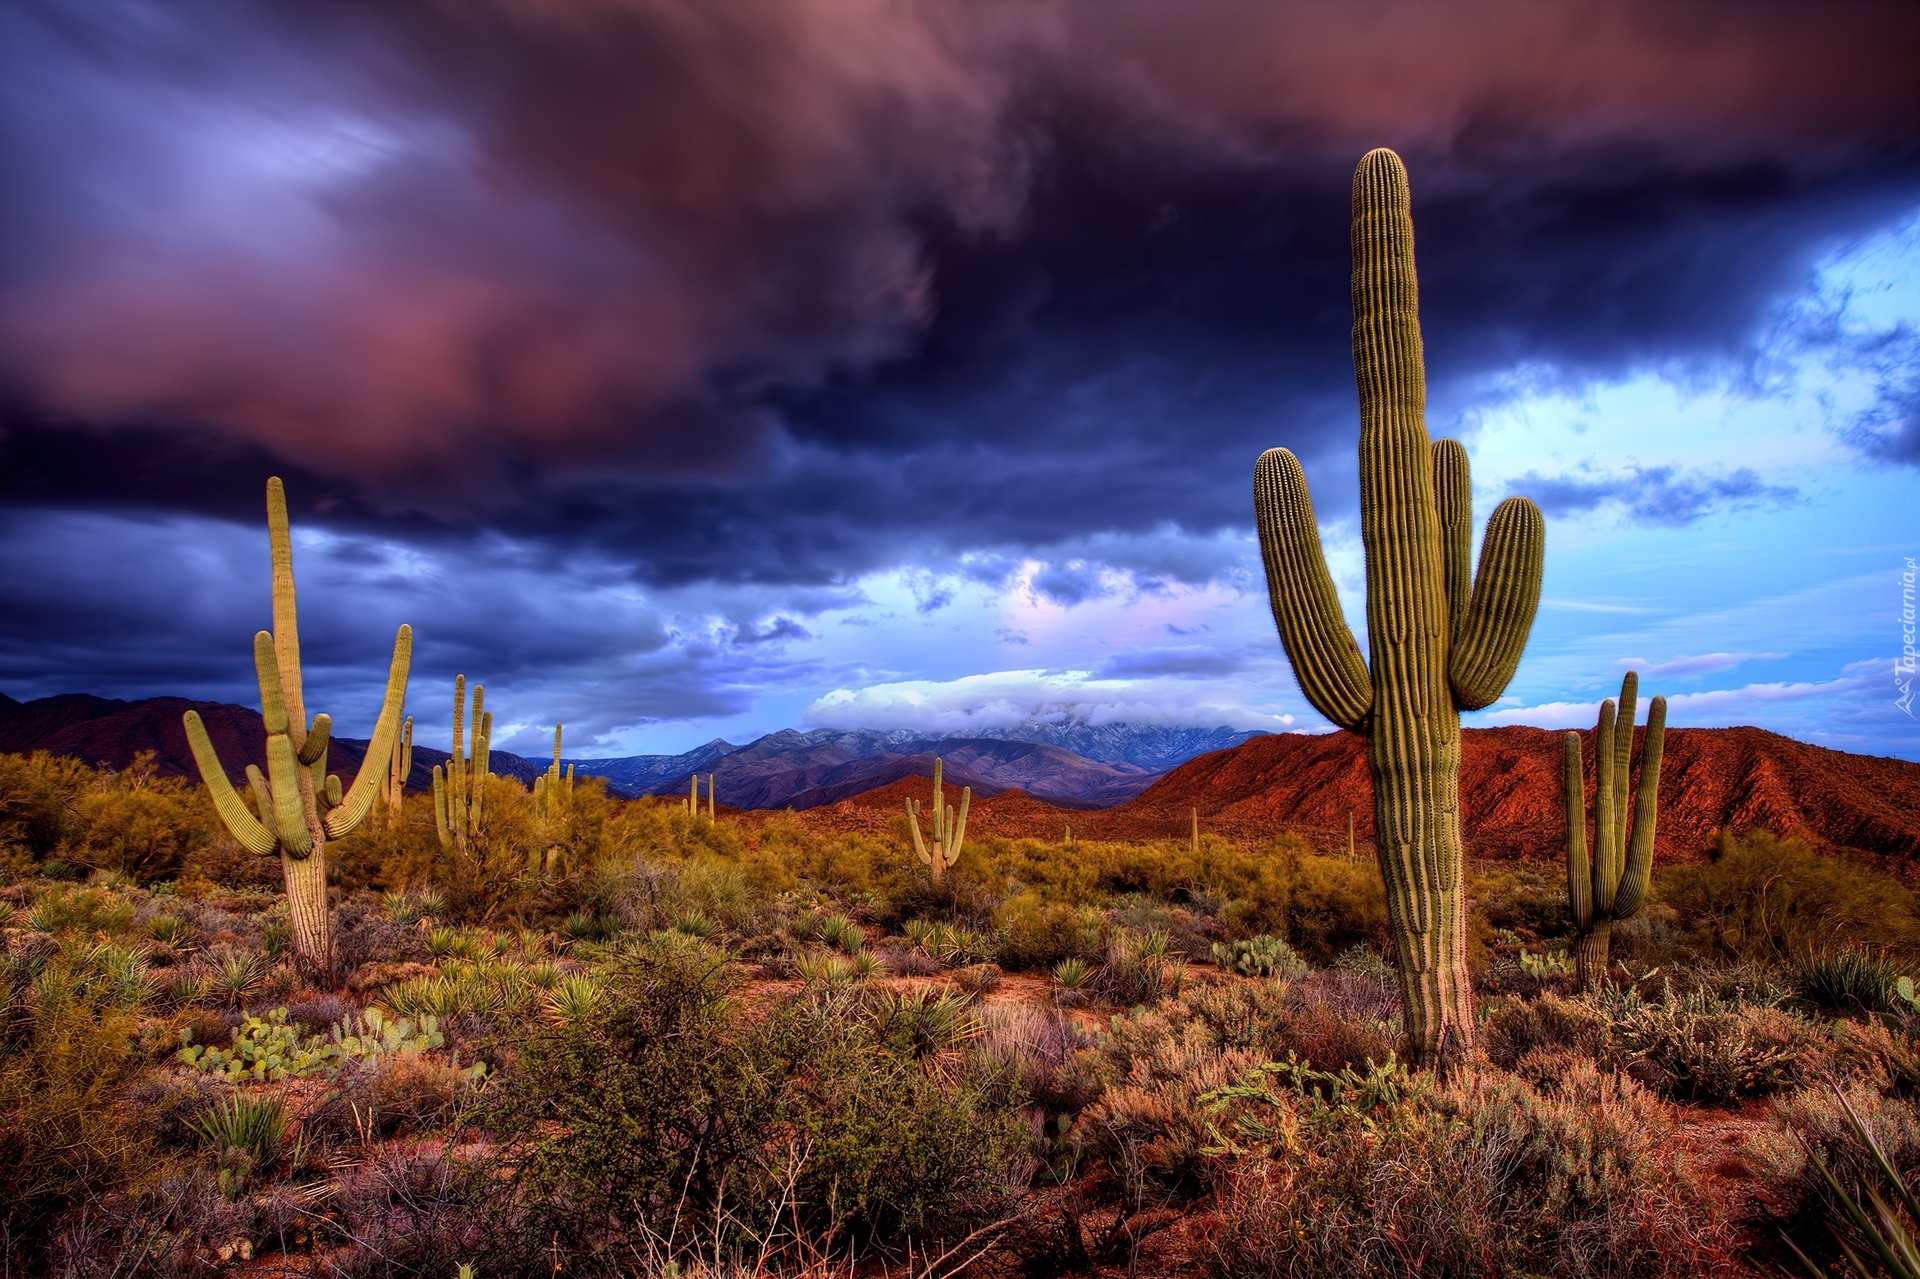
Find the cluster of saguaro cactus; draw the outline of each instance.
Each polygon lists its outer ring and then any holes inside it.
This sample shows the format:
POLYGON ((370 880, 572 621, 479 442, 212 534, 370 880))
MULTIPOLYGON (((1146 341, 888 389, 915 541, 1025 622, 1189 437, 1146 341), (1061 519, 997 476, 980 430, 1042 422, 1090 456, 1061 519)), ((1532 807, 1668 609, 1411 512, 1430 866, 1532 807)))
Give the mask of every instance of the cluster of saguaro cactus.
POLYGON ((918 800, 906 798, 905 805, 915 851, 920 861, 929 867, 932 882, 937 886, 944 871, 955 863, 962 848, 971 796, 970 787, 963 788, 958 810, 945 803, 942 785, 943 760, 937 756, 934 763, 931 821, 932 845, 923 838, 918 800))
POLYGON ((565 804, 571 799, 574 781, 575 766, 568 765, 563 776, 561 769, 562 739, 563 726, 556 722, 552 762, 544 775, 536 777, 533 788, 533 797, 536 816, 546 819, 563 810, 565 804))
POLYGON ((1431 441, 1424 420, 1425 386, 1409 196, 1405 169, 1395 153, 1381 148, 1362 157, 1353 183, 1353 349, 1360 406, 1360 527, 1365 558, 1370 662, 1364 659, 1345 620, 1324 558, 1303 469, 1288 449, 1268 450, 1254 469, 1254 499, 1272 611, 1290 663, 1309 702, 1338 726, 1366 735, 1376 803, 1376 842, 1398 962, 1409 1057, 1418 1065, 1436 1065, 1472 1045, 1475 1029, 1467 964, 1458 795, 1459 711, 1483 708, 1500 696, 1517 666, 1539 601, 1545 528, 1538 509, 1524 498, 1509 498, 1493 512, 1483 538, 1477 576, 1470 571, 1471 498, 1466 452, 1456 440, 1431 441))
POLYGON ((254 853, 281 855, 295 963, 311 981, 330 983, 333 965, 325 845, 352 833, 373 805, 399 731, 412 649, 412 629, 404 624, 397 630, 383 703, 368 750, 350 788, 324 770, 332 720, 325 713, 306 719, 288 517, 282 481, 269 478, 266 492, 271 553, 273 630, 255 634, 254 655, 266 735, 267 772, 248 764, 247 774, 256 807, 251 812, 231 783, 199 715, 190 709, 183 717, 190 748, 223 824, 241 846, 254 853))
POLYGON ((397 820, 403 806, 406 784, 411 772, 413 739, 413 720, 411 716, 405 719, 402 731, 396 736, 390 756, 387 778, 380 792, 381 804, 391 820, 397 820))
MULTIPOLYGON (((697 818, 701 812, 699 796, 700 777, 697 772, 690 775, 690 793, 685 805, 685 810, 690 818, 697 818)), ((715 820, 717 811, 715 795, 715 775, 710 772, 707 776, 707 794, 706 815, 710 821, 715 820)))
POLYGON ((481 827, 485 782, 490 773, 491 712, 484 710, 484 686, 474 686, 471 715, 472 748, 470 757, 465 746, 468 722, 465 675, 456 675, 452 723, 451 754, 444 768, 435 765, 433 779, 436 825, 441 848, 466 853, 481 827))
POLYGON ((1581 738, 1577 732, 1565 733, 1565 781, 1568 828, 1567 858, 1570 909, 1576 928, 1574 955, 1578 987, 1584 991, 1603 978, 1608 968, 1612 924, 1630 919, 1642 908, 1648 891, 1657 818, 1659 776, 1663 754, 1666 701, 1661 695, 1652 698, 1641 752, 1640 775, 1629 829, 1627 806, 1637 697, 1637 671, 1624 676, 1618 706, 1611 699, 1602 703, 1595 732, 1594 838, 1589 856, 1581 738))

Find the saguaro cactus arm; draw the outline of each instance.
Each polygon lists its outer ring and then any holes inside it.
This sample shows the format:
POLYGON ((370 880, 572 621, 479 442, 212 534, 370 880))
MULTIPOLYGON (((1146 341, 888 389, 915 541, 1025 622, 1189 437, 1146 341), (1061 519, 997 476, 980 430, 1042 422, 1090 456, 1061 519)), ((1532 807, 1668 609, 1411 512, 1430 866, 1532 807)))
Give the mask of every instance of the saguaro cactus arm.
POLYGON ((1587 848, 1582 749, 1579 733, 1569 731, 1564 736, 1565 789, 1568 830, 1568 882, 1570 914, 1577 929, 1584 930, 1591 926, 1593 915, 1593 869, 1587 848))
POLYGON ((268 480, 266 497, 272 570, 272 599, 273 631, 270 637, 288 721, 288 734, 297 752, 305 747, 307 734, 298 632, 296 598, 292 567, 289 521, 283 483, 277 476, 268 480))
POLYGON ((1440 439, 1432 443, 1431 460, 1436 506, 1441 531, 1443 560, 1451 633, 1457 639, 1466 620, 1471 596, 1471 545, 1472 513, 1469 459, 1464 448, 1456 439, 1440 439))
POLYGON ((266 734, 267 767, 274 801, 274 820, 281 847, 287 855, 299 860, 311 853, 313 836, 307 822, 299 785, 297 752, 291 740, 290 722, 283 697, 272 634, 264 631, 255 634, 256 669, 262 698, 262 716, 266 734))
POLYGON ((1544 520, 1534 502, 1516 496, 1499 504, 1489 521, 1465 619, 1457 620, 1449 661, 1449 680, 1459 709, 1476 710, 1492 704, 1503 693, 1518 666, 1537 611, 1543 578, 1544 520))
POLYGON ((1663 756, 1664 734, 1667 705, 1663 695, 1652 698, 1641 754, 1641 769, 1634 810, 1631 840, 1613 910, 1616 919, 1629 919, 1641 908, 1650 884, 1650 872, 1657 821, 1659 775, 1663 756))
MULTIPOLYGON (((275 836, 250 812, 230 781, 197 711, 188 710, 183 717, 189 744, 200 773, 211 794, 218 815, 235 840, 250 852, 259 855, 273 852, 277 844, 275 836)), ((270 807, 263 805, 263 813, 271 811, 270 807)), ((258 772, 249 766, 252 776, 258 772)))
POLYGON ((1372 707, 1373 689, 1367 666, 1344 618, 1324 555, 1304 473, 1296 457, 1286 449, 1270 449, 1259 458, 1254 473, 1255 511, 1273 615, 1291 665, 1306 699, 1331 721, 1347 729, 1359 729, 1366 721, 1372 707))
POLYGON ((411 660, 412 628, 404 624, 397 630, 383 705, 373 735, 355 778, 339 806, 327 815, 325 825, 330 838, 341 838, 354 831, 371 808, 399 733, 411 660))

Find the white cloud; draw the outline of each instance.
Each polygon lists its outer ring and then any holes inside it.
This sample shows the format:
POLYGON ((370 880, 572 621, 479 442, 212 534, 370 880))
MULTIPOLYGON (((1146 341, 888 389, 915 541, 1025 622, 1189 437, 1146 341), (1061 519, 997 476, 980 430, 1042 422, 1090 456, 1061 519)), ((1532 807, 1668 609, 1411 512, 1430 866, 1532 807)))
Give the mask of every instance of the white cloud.
POLYGON ((977 727, 1003 727, 1037 722, 1140 723, 1201 727, 1228 726, 1277 730, 1292 727, 1295 717, 1248 706, 1227 687, 1174 679, 1102 679, 1087 671, 1034 669, 993 672, 943 681, 913 680, 837 689, 815 700, 807 709, 806 721, 814 726, 838 728, 905 728, 946 731, 977 727))
POLYGON ((1791 654, 1770 652, 1752 653, 1735 653, 1722 652, 1698 655, 1682 655, 1664 662, 1651 662, 1644 657, 1624 658, 1614 664, 1621 670, 1638 670, 1643 679, 1688 678, 1730 670, 1749 661, 1782 660, 1791 654))

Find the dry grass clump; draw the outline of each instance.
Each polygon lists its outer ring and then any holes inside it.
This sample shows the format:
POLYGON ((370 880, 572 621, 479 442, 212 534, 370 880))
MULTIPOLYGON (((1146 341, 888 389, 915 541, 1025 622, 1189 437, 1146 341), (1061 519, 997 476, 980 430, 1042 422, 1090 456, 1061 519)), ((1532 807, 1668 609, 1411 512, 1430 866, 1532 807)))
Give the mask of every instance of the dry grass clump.
POLYGON ((1291 1088, 1275 1079, 1234 1096, 1228 1124, 1246 1153, 1223 1186, 1214 1264, 1218 1273, 1243 1277, 1438 1274, 1696 1275, 1731 1270, 1738 1256, 1738 1236, 1710 1202, 1690 1195, 1672 1149, 1672 1124, 1657 1101, 1630 1080, 1574 1063, 1556 1081, 1534 1084, 1503 1073, 1474 1073, 1429 1092, 1394 1081, 1380 1073, 1291 1088))

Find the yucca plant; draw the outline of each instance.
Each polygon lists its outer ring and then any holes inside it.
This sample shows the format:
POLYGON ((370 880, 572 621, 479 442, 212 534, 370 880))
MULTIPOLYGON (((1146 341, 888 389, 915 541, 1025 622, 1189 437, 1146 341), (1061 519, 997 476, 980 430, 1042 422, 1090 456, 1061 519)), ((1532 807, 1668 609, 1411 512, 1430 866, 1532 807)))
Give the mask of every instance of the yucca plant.
POLYGON ((1796 987, 1803 998, 1825 1011, 1873 1014, 1893 1011, 1898 1005, 1898 975, 1890 961, 1883 956, 1852 948, 1844 950, 1802 955, 1795 964, 1796 987))
POLYGON ((423 917, 438 919, 446 914, 447 908, 444 896, 438 890, 428 889, 419 897, 419 905, 423 917))
MULTIPOLYGON (((1802 1133, 1795 1133, 1848 1222, 1858 1231, 1879 1264, 1871 1267, 1833 1222, 1828 1224, 1847 1266, 1837 1273, 1872 1279, 1885 1274, 1895 1279, 1920 1279, 1920 1242, 1913 1227, 1920 1222, 1920 1205, 1907 1181, 1894 1166, 1880 1142, 1839 1087, 1833 1089, 1844 1113, 1848 1129, 1871 1155, 1879 1185, 1862 1185, 1858 1196, 1849 1190, 1802 1133)), ((1830 1279, 1790 1237, 1782 1235, 1783 1240, 1812 1279, 1830 1279)))
POLYGON ((277 1162, 291 1122, 284 1100, 279 1097, 250 1096, 237 1092, 223 1101, 216 1102, 190 1123, 206 1144, 220 1153, 224 1171, 230 1151, 244 1156, 245 1163, 236 1178, 241 1181, 252 1170, 269 1168, 277 1162))
POLYGON ((380 902, 382 912, 390 921, 403 926, 408 926, 417 922, 423 914, 420 905, 409 893, 397 891, 389 891, 382 894, 380 902))
POLYGON ((865 947, 865 934, 858 924, 844 914, 834 914, 824 919, 820 930, 822 939, 832 946, 848 954, 856 954, 865 947))
POLYGON ((592 914, 585 912, 575 912, 567 917, 562 923, 559 931, 564 938, 572 942, 595 940, 606 935, 600 920, 592 914))
POLYGON ((696 938, 706 938, 714 932, 714 923, 699 910, 690 910, 679 915, 674 924, 674 931, 696 938))
MULTIPOLYGON (((178 951, 190 949, 197 934, 192 925, 177 916, 162 913, 151 919, 148 925, 148 934, 155 941, 169 946, 178 951)), ((4 923, 4 919, 0 917, 0 923, 4 923)))
POLYGON ((232 1005, 241 1005, 258 990, 266 976, 266 967, 259 957, 247 952, 230 952, 219 957, 212 968, 211 975, 215 991, 232 1005))
POLYGON ((487 946, 496 958, 504 958, 513 950, 515 942, 512 935, 500 932, 494 932, 488 939, 487 946))
POLYGON ((958 993, 924 986, 902 993, 881 991, 874 995, 868 1007, 881 1041, 920 1060, 949 1052, 982 1034, 984 1028, 969 999, 958 993))
POLYGON ((1052 970, 1053 976, 1063 989, 1069 991, 1080 991, 1085 988, 1091 976, 1091 969, 1084 959, 1077 957, 1071 957, 1058 962, 1052 970))
POLYGON ((459 946, 460 938, 458 933, 454 928, 433 928, 425 938, 424 945, 429 956, 438 959, 451 957, 459 946))
POLYGON ((793 960, 796 973, 807 985, 832 987, 849 984, 861 975, 854 964, 838 953, 821 951, 802 954, 793 960))
POLYGON ((561 1024, 576 1022, 589 1016, 601 999, 601 991, 597 982, 589 975, 578 974, 561 979, 546 995, 541 1003, 548 1021, 561 1024))

